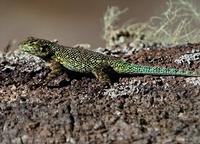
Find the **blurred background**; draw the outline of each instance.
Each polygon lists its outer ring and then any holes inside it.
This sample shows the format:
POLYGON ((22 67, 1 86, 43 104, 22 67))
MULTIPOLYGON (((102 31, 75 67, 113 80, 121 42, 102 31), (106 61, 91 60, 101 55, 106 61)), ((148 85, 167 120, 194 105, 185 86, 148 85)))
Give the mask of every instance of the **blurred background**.
POLYGON ((74 45, 78 43, 86 43, 91 44, 92 47, 103 47, 105 43, 102 38, 103 16, 108 6, 117 6, 121 8, 121 9, 128 8, 127 14, 124 14, 122 20, 127 20, 131 18, 135 20, 135 22, 143 22, 147 21, 150 16, 158 15, 165 7, 165 1, 163 0, 99 0, 86 0, 82 1, 78 0, 16 0, 0 0, 0 50, 6 47, 9 41, 13 40, 20 41, 29 36, 33 36, 41 38, 50 39, 48 40, 58 39, 60 43, 66 45, 70 46, 74 45))

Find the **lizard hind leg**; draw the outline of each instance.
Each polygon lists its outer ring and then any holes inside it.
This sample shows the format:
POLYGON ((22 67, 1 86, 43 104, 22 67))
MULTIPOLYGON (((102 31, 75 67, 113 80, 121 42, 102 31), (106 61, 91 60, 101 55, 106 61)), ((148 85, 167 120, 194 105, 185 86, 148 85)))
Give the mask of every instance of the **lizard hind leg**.
POLYGON ((106 73, 101 69, 96 69, 92 71, 92 72, 98 80, 102 83, 104 84, 102 85, 111 85, 111 81, 107 73, 106 73))

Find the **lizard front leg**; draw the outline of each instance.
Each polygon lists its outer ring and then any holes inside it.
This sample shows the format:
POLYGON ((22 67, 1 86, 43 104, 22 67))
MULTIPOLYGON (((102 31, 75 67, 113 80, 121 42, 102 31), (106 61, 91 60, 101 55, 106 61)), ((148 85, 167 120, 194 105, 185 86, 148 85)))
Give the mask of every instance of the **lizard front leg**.
MULTIPOLYGON (((51 70, 49 74, 48 72, 48 74, 45 81, 44 85, 48 84, 51 80, 58 76, 62 69, 62 67, 60 63, 54 60, 51 60, 47 62, 47 65, 50 69, 51 70)), ((65 73, 64 77, 66 78, 64 78, 67 82, 68 81, 70 80, 67 74, 65 73)), ((61 77, 62 78, 63 80, 63 77, 61 77)))
MULTIPOLYGON (((46 66, 50 68, 50 71, 47 76, 42 83, 43 86, 46 86, 44 85, 48 86, 48 83, 57 76, 58 76, 61 70, 61 65, 57 62, 53 60, 48 60, 50 61, 46 61, 46 66)), ((31 88, 36 88, 41 85, 41 83, 37 81, 37 82, 34 83, 31 88)))
POLYGON ((47 75, 46 80, 48 83, 50 81, 57 76, 58 76, 59 72, 60 74, 61 69, 61 65, 57 62, 55 60, 51 60, 47 62, 47 65, 50 69, 51 70, 49 74, 47 75))
POLYGON ((94 69, 92 72, 98 80, 104 84, 105 85, 111 85, 111 81, 108 75, 109 74, 107 74, 101 69, 94 69))

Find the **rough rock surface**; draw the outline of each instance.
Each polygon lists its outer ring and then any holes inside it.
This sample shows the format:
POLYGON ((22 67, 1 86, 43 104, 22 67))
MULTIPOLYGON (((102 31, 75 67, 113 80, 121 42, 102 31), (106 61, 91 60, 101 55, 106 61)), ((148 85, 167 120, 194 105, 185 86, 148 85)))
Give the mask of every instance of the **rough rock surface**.
MULTIPOLYGON (((42 84, 46 75, 49 71, 42 60, 32 56, 18 52, 10 52, 0 56, 0 143, 10 144, 11 143, 73 143, 71 144, 80 143, 111 143, 115 144, 120 143, 124 144, 131 143, 139 144, 172 143, 191 143, 196 144, 200 142, 200 78, 167 76, 118 76, 119 80, 114 82, 110 88, 105 88, 93 77, 82 74, 71 73, 71 81, 64 80, 65 72, 62 72, 60 76, 54 80, 51 85, 46 86, 42 84)), ((141 49, 136 53, 123 57, 132 63, 157 66, 173 67, 194 70, 200 69, 200 44, 189 44, 170 48, 160 48, 141 49)))

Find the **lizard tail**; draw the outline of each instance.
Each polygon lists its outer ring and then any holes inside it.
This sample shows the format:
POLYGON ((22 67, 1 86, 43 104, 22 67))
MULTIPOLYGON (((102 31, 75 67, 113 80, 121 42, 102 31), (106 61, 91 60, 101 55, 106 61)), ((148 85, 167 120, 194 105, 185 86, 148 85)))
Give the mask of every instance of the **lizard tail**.
POLYGON ((111 61, 111 66, 117 73, 124 74, 142 74, 159 75, 166 75, 183 76, 189 76, 200 77, 200 72, 186 71, 178 69, 172 68, 155 67, 147 66, 138 65, 129 63, 122 60, 116 60, 112 62, 111 61))

